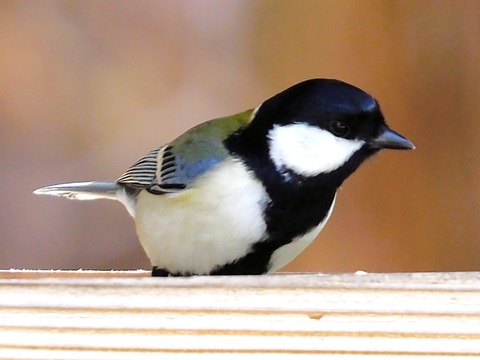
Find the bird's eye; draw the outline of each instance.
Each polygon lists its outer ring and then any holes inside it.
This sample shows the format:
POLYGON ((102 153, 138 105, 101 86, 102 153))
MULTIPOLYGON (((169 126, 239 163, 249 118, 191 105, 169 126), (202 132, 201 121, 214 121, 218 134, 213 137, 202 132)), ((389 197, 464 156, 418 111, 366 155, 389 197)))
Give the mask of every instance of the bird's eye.
POLYGON ((343 137, 347 135, 350 131, 350 129, 349 125, 344 122, 337 120, 331 121, 329 127, 331 132, 335 135, 339 137, 343 137))

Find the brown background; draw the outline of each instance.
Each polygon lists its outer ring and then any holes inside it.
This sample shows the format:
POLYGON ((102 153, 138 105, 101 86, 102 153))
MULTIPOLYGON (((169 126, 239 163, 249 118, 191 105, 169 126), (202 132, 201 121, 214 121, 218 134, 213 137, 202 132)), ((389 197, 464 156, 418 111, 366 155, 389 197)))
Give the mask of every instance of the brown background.
POLYGON ((379 99, 390 125, 417 144, 416 152, 384 152, 361 168, 342 188, 332 219, 315 243, 286 269, 292 271, 393 271, 480 270, 480 241, 478 221, 480 202, 480 158, 478 147, 480 124, 480 1, 248 1, 244 0, 184 1, 0 1, 0 159, 1 163, 0 268, 147 268, 149 264, 136 239, 133 223, 120 204, 108 201, 80 202, 31 195, 33 189, 55 182, 116 178, 133 162, 153 148, 168 141, 199 122, 253 107, 283 88, 310 77, 336 77, 366 89, 379 99))

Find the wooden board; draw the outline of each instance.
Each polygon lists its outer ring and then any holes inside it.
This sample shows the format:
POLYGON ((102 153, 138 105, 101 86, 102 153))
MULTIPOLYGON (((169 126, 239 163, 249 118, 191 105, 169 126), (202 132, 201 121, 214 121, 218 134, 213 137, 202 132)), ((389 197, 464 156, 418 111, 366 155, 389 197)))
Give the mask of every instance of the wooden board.
POLYGON ((276 359, 300 359, 307 358, 344 359, 390 358, 443 359, 450 357, 457 359, 480 358, 480 273, 339 274, 335 275, 311 274, 285 274, 261 276, 168 278, 151 278, 147 272, 25 271, 0 271, 0 359, 276 359))

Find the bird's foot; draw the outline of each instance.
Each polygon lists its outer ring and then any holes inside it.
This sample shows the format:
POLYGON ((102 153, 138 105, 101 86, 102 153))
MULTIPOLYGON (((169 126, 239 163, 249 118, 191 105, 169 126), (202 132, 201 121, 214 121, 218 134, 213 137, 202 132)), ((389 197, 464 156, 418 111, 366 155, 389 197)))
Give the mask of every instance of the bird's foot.
POLYGON ((169 272, 164 269, 159 268, 156 266, 155 265, 152 269, 152 277, 167 277, 171 274, 169 272))

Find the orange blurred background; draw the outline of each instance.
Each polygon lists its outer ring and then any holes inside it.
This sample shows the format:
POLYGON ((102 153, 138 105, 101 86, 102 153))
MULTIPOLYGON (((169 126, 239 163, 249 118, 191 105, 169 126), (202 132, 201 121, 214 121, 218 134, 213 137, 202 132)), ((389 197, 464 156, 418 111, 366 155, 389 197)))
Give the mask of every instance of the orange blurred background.
POLYGON ((377 97, 392 128, 410 138, 417 146, 416 152, 385 151, 366 164, 346 182, 339 195, 333 216, 318 240, 284 270, 293 271, 439 271, 480 269, 480 234, 478 222, 480 203, 480 158, 478 147, 480 124, 480 1, 281 1, 277 0, 149 1, 36 1, 0 1, 0 146, 2 203, 0 217, 0 268, 84 268, 107 269, 150 268, 136 237, 133 222, 121 204, 109 201, 75 202, 58 198, 33 196, 32 189, 53 183, 82 180, 116 179, 127 167, 150 150, 169 141, 192 126, 209 119, 254 107, 270 96, 299 81, 315 77, 338 78, 358 86, 377 97))

